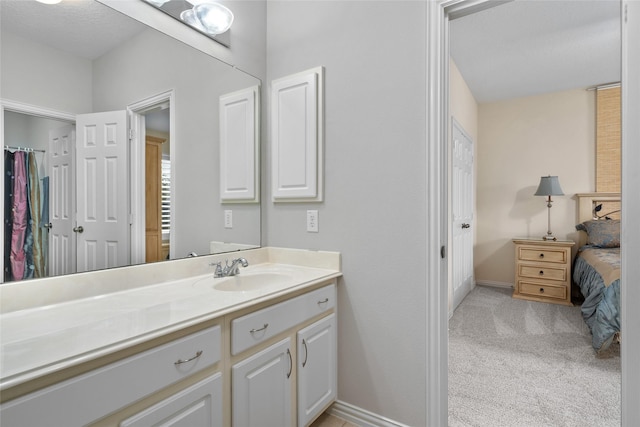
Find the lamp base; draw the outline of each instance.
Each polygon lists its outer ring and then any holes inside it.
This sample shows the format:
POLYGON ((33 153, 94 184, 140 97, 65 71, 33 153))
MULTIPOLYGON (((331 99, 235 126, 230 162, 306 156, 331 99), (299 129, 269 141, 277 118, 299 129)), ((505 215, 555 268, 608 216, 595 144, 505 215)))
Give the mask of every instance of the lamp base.
POLYGON ((556 237, 552 235, 547 235, 542 237, 542 239, 545 241, 557 241, 557 237, 556 237))

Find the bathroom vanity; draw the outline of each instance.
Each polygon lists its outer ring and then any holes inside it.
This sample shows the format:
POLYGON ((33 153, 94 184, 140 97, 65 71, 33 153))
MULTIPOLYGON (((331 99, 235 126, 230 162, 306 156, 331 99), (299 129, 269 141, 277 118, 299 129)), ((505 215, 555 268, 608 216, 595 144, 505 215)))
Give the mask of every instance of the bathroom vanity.
MULTIPOLYGON (((307 426, 335 400, 337 372, 336 308, 337 278, 341 276, 339 253, 262 248, 242 252, 193 258, 166 264, 139 266, 139 271, 122 273, 134 267, 101 272, 111 278, 117 290, 106 293, 107 283, 81 285, 83 274, 65 278, 79 293, 68 290, 67 300, 30 307, 3 306, 1 324, 2 366, 0 417, 5 427, 44 425, 143 426, 155 424, 189 426, 307 426), (249 267, 241 268, 239 276, 214 278, 212 264, 234 258, 239 254, 249 261, 249 267), (158 273, 161 268, 170 280, 121 289, 123 273, 132 284, 138 275, 142 283, 158 273)), ((27 305, 23 290, 12 284, 0 286, 0 296, 27 305)))

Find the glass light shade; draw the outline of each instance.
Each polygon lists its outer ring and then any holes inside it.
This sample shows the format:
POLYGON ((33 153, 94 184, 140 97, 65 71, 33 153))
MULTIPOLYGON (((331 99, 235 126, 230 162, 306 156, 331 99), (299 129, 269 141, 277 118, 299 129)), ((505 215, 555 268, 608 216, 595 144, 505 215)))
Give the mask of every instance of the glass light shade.
POLYGON ((547 196, 564 195, 564 194, 560 186, 559 181, 557 176, 548 176, 544 177, 541 177, 540 183, 538 188, 534 195, 537 196, 547 196))
POLYGON ((57 4, 61 2, 61 0, 36 0, 39 2, 45 4, 57 4))
POLYGON ((216 3, 204 3, 194 6, 193 10, 197 19, 198 19, 208 34, 214 35, 226 32, 232 25, 234 18, 233 13, 226 7, 216 3))
POLYGON ((181 12, 180 17, 185 23, 201 31, 206 32, 206 30, 198 18, 197 18, 193 9, 188 9, 181 12))
POLYGON ((157 7, 160 7, 164 5, 164 3, 168 2, 170 0, 144 0, 147 2, 152 4, 157 7))

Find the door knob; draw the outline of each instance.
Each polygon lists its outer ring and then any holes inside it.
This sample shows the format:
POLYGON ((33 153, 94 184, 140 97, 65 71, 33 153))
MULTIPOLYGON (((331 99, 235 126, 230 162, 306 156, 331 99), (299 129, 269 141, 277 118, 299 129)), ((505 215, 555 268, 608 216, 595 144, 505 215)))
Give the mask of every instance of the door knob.
POLYGON ((471 225, 467 223, 463 223, 462 225, 462 229, 467 229, 471 227, 471 225))
POLYGON ((73 230, 74 232, 79 233, 83 233, 83 230, 84 232, 83 226, 77 226, 79 227, 74 227, 73 230))

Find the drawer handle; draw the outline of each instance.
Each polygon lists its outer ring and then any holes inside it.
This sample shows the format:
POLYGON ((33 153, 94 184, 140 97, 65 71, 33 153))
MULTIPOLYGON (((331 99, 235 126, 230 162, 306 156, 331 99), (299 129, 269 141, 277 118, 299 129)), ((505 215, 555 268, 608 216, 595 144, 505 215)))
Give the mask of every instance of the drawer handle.
POLYGON ((544 253, 540 253, 539 256, 540 258, 544 258, 544 253))
POLYGON ((324 298, 326 299, 317 302, 318 305, 323 304, 328 302, 329 300, 328 298, 324 298))
POLYGON ((289 357, 290 364, 290 368, 288 373, 287 374, 287 378, 290 378, 292 371, 293 365, 292 361, 292 357, 291 353, 289 349, 287 349, 287 353, 289 357))
POLYGON ((252 334, 256 332, 258 332, 266 330, 269 325, 268 323, 265 323, 262 328, 255 329, 251 329, 249 332, 252 334))
POLYGON ((544 288, 540 288, 540 293, 544 293, 544 288))
POLYGON ((190 362, 198 358, 202 355, 203 351, 201 350, 199 350, 194 356, 188 359, 180 359, 177 361, 173 363, 176 365, 178 365, 190 362))
POLYGON ((540 276, 544 275, 544 271, 542 270, 541 270, 539 271, 539 275, 542 275, 540 276))
POLYGON ((303 339, 302 342, 303 345, 305 350, 305 358, 302 364, 303 369, 306 365, 308 358, 308 351, 307 344, 305 339, 303 339))

